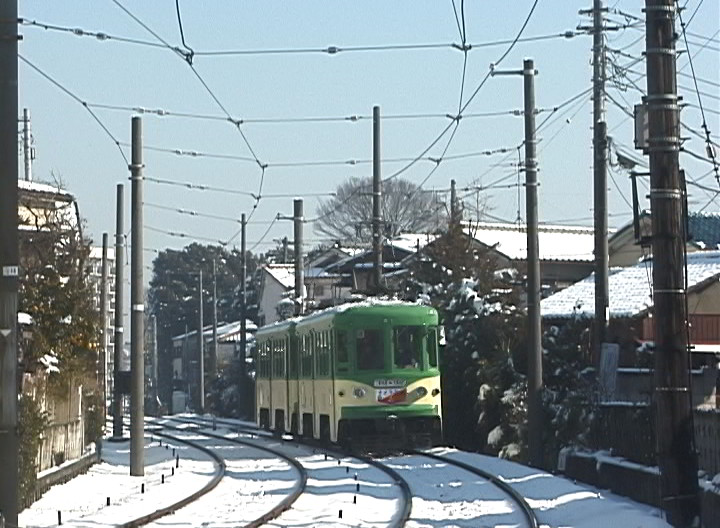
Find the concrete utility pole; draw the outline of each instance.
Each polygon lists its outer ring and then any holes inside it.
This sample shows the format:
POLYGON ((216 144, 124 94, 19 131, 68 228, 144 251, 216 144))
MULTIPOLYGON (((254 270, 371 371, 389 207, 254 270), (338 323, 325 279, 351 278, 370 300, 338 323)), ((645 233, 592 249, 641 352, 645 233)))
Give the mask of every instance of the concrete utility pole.
MULTIPOLYGON (((155 314, 151 314, 152 336, 151 344, 152 348, 152 392, 153 406, 158 405, 159 407, 158 374, 158 359, 157 336, 157 319, 155 314)), ((159 414, 159 409, 156 409, 156 414, 159 414)))
POLYGON ((380 126, 380 106, 373 106, 373 113, 373 208, 372 231, 374 266, 374 285, 376 293, 380 293, 382 286, 382 273, 383 269, 381 227, 382 222, 381 211, 382 190, 381 173, 381 149, 380 126))
POLYGON ((23 142, 24 164, 24 176, 26 181, 32 181, 32 163, 33 155, 31 143, 30 117, 28 108, 23 108, 23 142))
POLYGON ((108 334, 107 330, 108 324, 108 303, 107 299, 108 287, 108 234, 103 232, 102 239, 101 280, 100 311, 101 309, 101 341, 99 374, 102 380, 102 406, 103 406, 101 430, 101 439, 105 429, 107 402, 107 375, 106 371, 107 359, 107 350, 108 334))
MULTIPOLYGON (((246 309, 246 274, 247 270, 246 261, 246 215, 242 212, 241 219, 241 281, 240 314, 241 320, 240 333, 240 365, 241 387, 241 394, 246 396, 241 404, 246 413, 249 411, 249 398, 250 392, 246 385, 248 381, 247 376, 246 351, 247 344, 246 339, 246 320, 247 316, 246 309)), ((252 416, 251 410, 249 415, 252 416)))
POLYGON ((212 352, 209 357, 210 361, 209 370, 211 380, 214 380, 216 375, 217 361, 218 336, 217 329, 218 325, 217 314, 217 297, 216 262, 213 258, 213 343, 212 352))
POLYGON ((535 467, 542 467, 544 450, 542 439, 542 360, 540 307, 541 291, 538 233, 537 176, 534 78, 537 73, 532 59, 525 59, 521 71, 494 71, 492 75, 523 75, 524 79, 525 162, 526 190, 527 244, 527 295, 528 329, 528 439, 529 463, 535 467))
POLYGON ((458 221, 457 214, 457 207, 456 180, 451 178, 450 210, 450 226, 454 225, 458 221))
POLYGON ((18 458, 17 413, 18 390, 17 383, 17 311, 19 256, 18 239, 18 167, 17 144, 18 92, 18 76, 17 57, 18 47, 17 0, 0 2, 0 158, 3 162, 0 168, 0 267, 2 271, 0 278, 0 466, 2 473, 0 480, 0 513, 8 526, 18 526, 18 458))
POLYGON ((697 474, 698 463, 694 438, 689 353, 687 338, 687 312, 683 255, 684 249, 683 185, 679 169, 680 128, 676 78, 675 19, 677 7, 675 0, 646 0, 646 39, 647 95, 644 99, 647 104, 649 131, 648 146, 650 167, 652 226, 653 280, 655 347, 654 398, 656 415, 656 442, 662 502, 668 521, 675 527, 693 527, 700 513, 697 474))
POLYGON ((304 221, 303 212, 303 199, 294 199, 294 252, 295 288, 296 310, 296 315, 302 315, 304 312, 304 270, 303 247, 303 225, 304 221))
POLYGON ((287 237, 283 237, 282 242, 283 249, 282 258, 282 263, 287 263, 288 261, 288 239, 287 237))
POLYGON ((122 395, 119 384, 120 370, 120 362, 124 347, 124 313, 124 268, 125 264, 124 257, 125 240, 124 235, 124 184, 117 184, 116 213, 115 256, 115 291, 114 338, 113 379, 113 439, 118 440, 123 438, 123 414, 122 395))
POLYGON ((203 282, 203 273, 201 268, 199 274, 199 331, 198 335, 199 351, 199 410, 200 414, 204 414, 205 406, 205 380, 204 351, 204 331, 203 282))
POLYGON ((140 117, 134 116, 132 120, 132 152, 131 165, 132 211, 131 296, 131 409, 130 476, 144 476, 144 349, 145 345, 144 334, 143 252, 143 189, 142 122, 140 117))

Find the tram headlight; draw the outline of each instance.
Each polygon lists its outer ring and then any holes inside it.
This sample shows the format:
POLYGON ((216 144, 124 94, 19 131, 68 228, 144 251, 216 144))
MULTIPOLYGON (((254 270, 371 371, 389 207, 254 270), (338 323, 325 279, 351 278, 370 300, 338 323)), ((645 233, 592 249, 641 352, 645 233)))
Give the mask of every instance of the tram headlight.
POLYGON ((353 390, 353 396, 359 399, 362 398, 366 395, 366 391, 364 388, 360 387, 354 387, 353 390))
POLYGON ((427 395, 428 392, 426 388, 422 386, 421 386, 417 388, 416 391, 418 398, 421 398, 427 395))

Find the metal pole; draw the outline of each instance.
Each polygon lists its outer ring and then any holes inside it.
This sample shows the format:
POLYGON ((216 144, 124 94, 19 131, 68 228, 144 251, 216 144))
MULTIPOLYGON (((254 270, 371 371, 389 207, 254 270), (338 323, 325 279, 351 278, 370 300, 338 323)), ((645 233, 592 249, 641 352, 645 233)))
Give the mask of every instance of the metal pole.
POLYGON ((215 258, 213 261, 213 343, 212 352, 209 358, 210 360, 209 370, 211 383, 215 379, 217 367, 217 359, 218 337, 217 328, 218 324, 217 315, 217 295, 216 264, 215 258))
POLYGON ((373 113, 373 201, 372 236, 374 263, 374 287, 376 292, 380 292, 382 284, 382 270, 383 262, 382 258, 381 217, 382 183, 381 185, 381 156, 380 133, 380 106, 373 106, 373 113))
POLYGON ((245 397, 241 405, 243 409, 247 412, 249 411, 249 404, 250 394, 249 387, 245 386, 248 383, 246 357, 246 349, 247 345, 246 340, 246 274, 247 270, 246 263, 246 216, 244 212, 241 216, 241 279, 240 318, 241 316, 240 337, 240 385, 242 393, 245 397))
POLYGON ((117 184, 116 211, 115 256, 115 300, 113 378, 113 438, 118 439, 123 438, 123 414, 122 395, 118 381, 120 376, 120 362, 124 347, 124 291, 125 287, 124 280, 125 255, 124 220, 124 184, 117 184))
POLYGON ((675 19, 677 9, 675 0, 646 0, 646 26, 647 102, 649 131, 648 145, 650 168, 652 227, 653 283, 655 345, 654 400, 655 404, 657 461, 660 471, 660 488, 662 504, 669 522, 676 527, 694 527, 700 511, 697 474, 698 464, 694 438, 689 352, 687 337, 687 318, 684 264, 684 246, 683 187, 679 168, 680 128, 676 78, 675 19))
POLYGON ((140 117, 134 116, 132 120, 132 150, 131 167, 132 208, 131 299, 131 412, 130 472, 131 476, 144 476, 144 308, 143 279, 143 230, 142 141, 142 122, 140 117))
POLYGON ((540 305, 541 291, 538 232, 537 173, 536 146, 534 78, 535 72, 533 59, 525 59, 523 63, 524 89, 525 153, 527 237, 527 264, 528 268, 527 289, 528 316, 528 405, 529 435, 528 439, 529 463, 535 467, 543 467, 542 418, 542 359, 540 305))
POLYGON ((198 335, 199 349, 199 412, 204 415, 205 403, 205 380, 204 351, 204 314, 203 305, 204 301, 203 296, 203 276, 202 269, 200 269, 199 276, 199 331, 198 335))
POLYGON ((451 184, 450 207, 450 225, 453 226, 457 221, 457 217, 456 202, 457 198, 456 191, 456 180, 451 178, 451 184))
POLYGON ((282 242, 283 249, 282 258, 282 263, 287 263, 288 261, 288 239, 287 237, 283 237, 282 242))
POLYGON ((101 315, 101 339, 100 360, 101 364, 99 370, 102 381, 102 406, 103 408, 100 438, 102 438, 105 428, 107 405, 107 373, 106 373, 108 342, 108 303, 107 299, 108 285, 108 234, 103 232, 102 239, 101 281, 100 303, 101 315))
POLYGON ((0 267, 2 271, 0 278, 0 466, 4 475, 0 479, 0 512, 9 526, 16 526, 18 522, 18 458, 17 413, 18 390, 17 383, 17 312, 19 259, 18 240, 18 196, 17 121, 18 114, 17 21, 17 0, 0 2, 0 87, 0 157, 3 161, 0 178, 0 267))
POLYGON ((32 181, 32 154, 31 143, 30 118, 28 108, 23 108, 23 141, 24 163, 24 176, 26 181, 32 181))
POLYGON ((602 0, 594 0, 593 5, 593 141, 594 163, 594 236, 595 270, 595 326, 594 345, 595 359, 599 362, 602 343, 607 339, 609 300, 608 276, 609 272, 608 241, 607 180, 607 127, 604 121, 605 105, 605 78, 604 9, 602 0))
MULTIPOLYGON (((152 330, 152 391, 153 405, 159 404, 158 375, 158 358, 157 335, 157 319, 155 314, 152 314, 151 318, 152 330)), ((158 415, 160 409, 156 409, 158 415)))
POLYGON ((303 224, 304 220, 303 213, 303 199, 294 199, 294 254, 295 262, 294 266, 295 274, 295 287, 296 309, 297 315, 302 315, 304 312, 304 273, 303 250, 303 224))

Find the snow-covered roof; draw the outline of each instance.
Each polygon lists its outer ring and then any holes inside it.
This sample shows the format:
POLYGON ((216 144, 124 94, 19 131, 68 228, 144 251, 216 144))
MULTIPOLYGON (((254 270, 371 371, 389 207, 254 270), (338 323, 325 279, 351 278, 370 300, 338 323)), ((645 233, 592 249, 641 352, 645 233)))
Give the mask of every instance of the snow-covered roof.
POLYGON ((33 192, 39 192, 50 193, 58 196, 59 197, 63 197, 69 201, 74 200, 74 196, 69 192, 57 186, 33 181, 19 180, 18 181, 18 189, 33 192))
POLYGON ((386 244, 395 248, 398 248, 411 253, 423 248, 429 243, 435 240, 439 236, 434 234, 420 233, 405 233, 385 242, 386 244))
MULTIPOLYGON (((651 307, 653 303, 650 295, 652 291, 652 260, 648 259, 631 267, 625 268, 613 268, 609 274, 609 309, 611 317, 629 317, 637 315, 651 307)), ((595 296, 594 273, 590 276, 541 301, 541 316, 546 318, 593 317, 595 309, 595 296)), ((720 277, 720 251, 700 251, 688 254, 687 270, 689 290, 708 280, 720 277)))
MULTIPOLYGON (((217 328, 218 340, 221 341, 239 341, 241 332, 241 321, 235 321, 230 323, 220 323, 217 328)), ((184 338, 195 336, 197 333, 197 329, 171 337, 173 341, 183 340, 184 338)), ((203 335, 206 340, 213 335, 213 329, 211 324, 203 328, 203 335)), ((251 332, 257 330, 257 325, 249 319, 246 319, 246 331, 251 332)))
POLYGON ((268 264, 263 269, 272 277, 288 290, 294 287, 295 281, 294 264, 268 264))
MULTIPOLYGON (((550 261, 577 261, 588 262, 593 261, 594 239, 594 230, 588 227, 566 226, 540 225, 538 229, 539 260, 550 261)), ((492 247, 512 260, 527 260, 527 230, 525 224, 494 223, 481 222, 469 224, 464 230, 466 234, 473 236, 475 240, 487 246, 492 247)))

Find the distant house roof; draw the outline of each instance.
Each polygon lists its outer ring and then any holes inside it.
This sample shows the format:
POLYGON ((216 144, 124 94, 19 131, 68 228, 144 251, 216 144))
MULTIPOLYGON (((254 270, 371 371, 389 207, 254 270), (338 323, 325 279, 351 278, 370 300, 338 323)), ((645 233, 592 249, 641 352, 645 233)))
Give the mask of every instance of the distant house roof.
POLYGON ((395 248, 400 249, 409 253, 413 253, 423 248, 428 244, 434 241, 440 235, 425 233, 404 233, 406 234, 401 234, 394 238, 386 241, 386 244, 395 248))
MULTIPOLYGON (((223 342, 240 341, 241 329, 241 321, 236 321, 229 323, 220 323, 217 329, 218 341, 223 342)), ((172 337, 172 341, 176 342, 197 335, 197 329, 172 337)), ((203 328, 203 336, 205 340, 212 337, 213 333, 212 325, 209 325, 203 328)), ((257 329, 257 325, 249 319, 246 319, 246 332, 253 332, 257 329)))
POLYGON ((720 214, 716 213, 699 213, 693 212, 688 214, 688 232, 692 237, 691 242, 702 249, 720 249, 720 214))
POLYGON ((269 264, 263 267, 263 268, 267 273, 270 276, 283 286, 286 289, 290 289, 294 288, 295 282, 294 264, 269 264))
MULTIPOLYGON (((611 317, 630 317, 639 315, 654 305, 651 297, 652 287, 652 258, 631 267, 611 269, 609 276, 609 309, 611 317)), ((595 278, 593 274, 541 301, 541 316, 545 318, 560 319, 574 317, 594 317, 595 278)), ((720 275, 720 251, 698 251, 687 255, 688 261, 687 266, 688 286, 689 290, 697 290, 712 280, 717 280, 720 275)))
POLYGON ((18 189, 20 190, 39 193, 45 193, 54 195, 56 197, 70 201, 74 201, 74 196, 69 192, 57 186, 33 181, 18 180, 18 189))
MULTIPOLYGON (((550 261, 593 261, 594 239, 594 228, 586 227, 540 225, 538 229, 539 260, 550 261)), ((527 230, 525 224, 496 223, 480 222, 468 224, 464 231, 483 245, 493 248, 511 260, 527 260, 527 230)))

